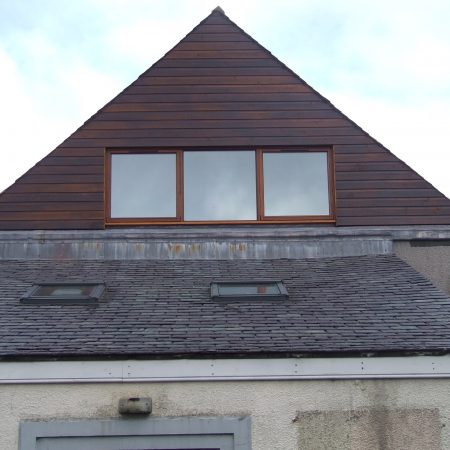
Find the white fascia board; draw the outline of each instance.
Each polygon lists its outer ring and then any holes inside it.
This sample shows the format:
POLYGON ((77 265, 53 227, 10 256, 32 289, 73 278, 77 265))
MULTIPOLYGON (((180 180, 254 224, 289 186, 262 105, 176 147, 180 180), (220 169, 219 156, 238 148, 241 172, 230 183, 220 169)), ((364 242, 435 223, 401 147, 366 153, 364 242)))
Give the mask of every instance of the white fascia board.
POLYGON ((107 383, 201 381, 278 380, 353 379, 394 378, 450 378, 450 355, 440 356, 378 357, 358 358, 312 358, 216 359, 139 360, 87 361, 0 362, 0 384, 71 383, 107 383))

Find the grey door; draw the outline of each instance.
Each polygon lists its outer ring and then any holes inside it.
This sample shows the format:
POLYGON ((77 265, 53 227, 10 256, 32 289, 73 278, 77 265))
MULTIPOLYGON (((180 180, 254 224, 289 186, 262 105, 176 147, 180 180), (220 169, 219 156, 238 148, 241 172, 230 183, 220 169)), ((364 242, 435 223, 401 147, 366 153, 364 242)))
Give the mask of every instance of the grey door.
POLYGON ((230 436, 162 436, 152 437, 136 436, 116 437, 50 437, 38 439, 36 450, 234 450, 233 443, 233 438, 230 436))
POLYGON ((250 437, 250 417, 182 417, 175 418, 96 420, 34 422, 30 421, 22 422, 20 426, 19 443, 19 450, 251 450, 250 437))

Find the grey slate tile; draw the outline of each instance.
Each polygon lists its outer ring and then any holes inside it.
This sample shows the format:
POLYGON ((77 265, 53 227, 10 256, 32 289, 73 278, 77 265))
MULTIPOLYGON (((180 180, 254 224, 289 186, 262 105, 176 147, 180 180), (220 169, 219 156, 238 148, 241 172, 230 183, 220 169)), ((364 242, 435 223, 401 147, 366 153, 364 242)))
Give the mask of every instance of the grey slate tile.
POLYGON ((450 349, 450 298, 417 272, 393 255, 294 260, 166 261, 0 261, 0 357, 111 355, 122 356, 141 354, 149 356, 177 354, 320 353, 365 352, 429 352, 450 349), (61 280, 106 281, 107 287, 106 300, 96 307, 44 305, 20 305, 19 300, 34 282, 52 279, 61 280), (212 301, 209 296, 209 282, 220 279, 225 280, 267 279, 283 279, 291 296, 285 301, 212 301))

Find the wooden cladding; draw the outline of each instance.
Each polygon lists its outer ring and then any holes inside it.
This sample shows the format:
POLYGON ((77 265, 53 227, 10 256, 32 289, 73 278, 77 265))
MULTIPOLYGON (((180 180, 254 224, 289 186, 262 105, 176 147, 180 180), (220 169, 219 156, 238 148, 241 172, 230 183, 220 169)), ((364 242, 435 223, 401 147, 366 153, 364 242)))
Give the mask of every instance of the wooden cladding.
MULTIPOLYGON (((105 148, 112 149, 124 148, 139 151, 143 149, 213 149, 224 148, 228 150, 333 147, 335 186, 335 225, 416 225, 450 224, 450 201, 415 172, 378 143, 220 12, 213 12, 165 56, 98 112, 58 147, 0 195, 0 230, 38 229, 102 229, 105 225, 105 193, 104 188, 105 148)), ((262 224, 262 205, 259 199, 258 218, 262 224)))
POLYGON ((156 150, 109 150, 106 155, 106 225, 116 225, 195 223, 327 223, 334 222, 334 176, 333 153, 329 147, 328 148, 300 149, 156 150))

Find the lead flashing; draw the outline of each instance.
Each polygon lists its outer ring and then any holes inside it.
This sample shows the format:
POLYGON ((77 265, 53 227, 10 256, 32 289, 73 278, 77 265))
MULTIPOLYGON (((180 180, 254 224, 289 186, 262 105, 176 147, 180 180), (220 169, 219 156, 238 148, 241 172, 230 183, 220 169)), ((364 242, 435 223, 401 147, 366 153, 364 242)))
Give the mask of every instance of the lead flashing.
POLYGON ((0 260, 77 260, 202 259, 216 260, 247 259, 314 258, 386 254, 393 253, 393 242, 412 240, 418 242, 434 241, 434 245, 447 245, 450 240, 450 226, 379 227, 291 226, 253 225, 251 226, 219 226, 153 227, 126 229, 113 229, 90 231, 0 231, 0 260))

